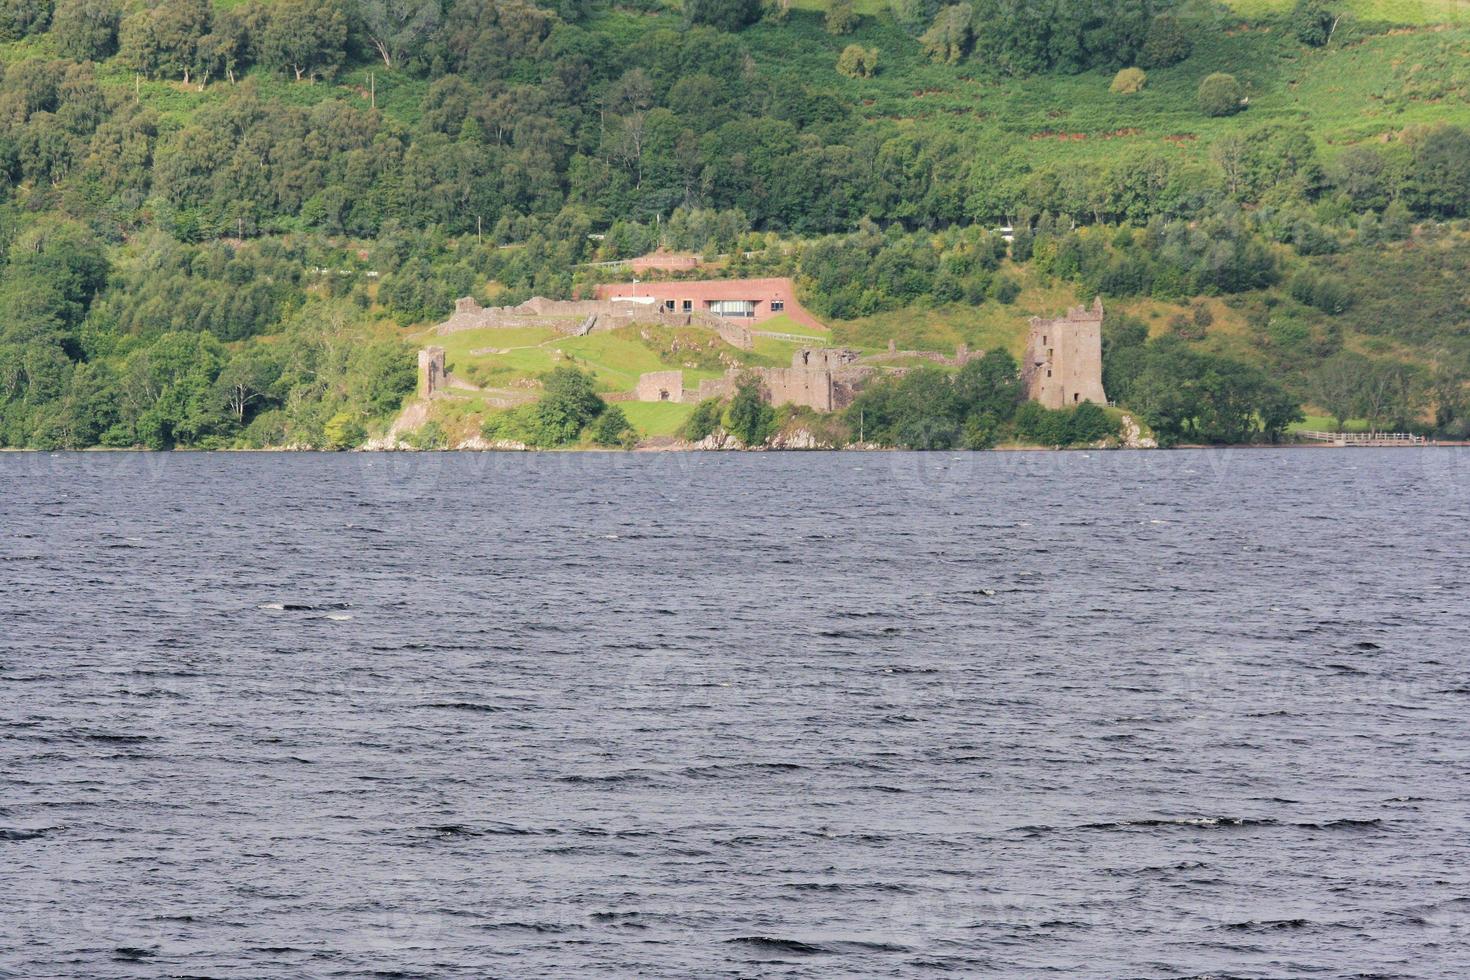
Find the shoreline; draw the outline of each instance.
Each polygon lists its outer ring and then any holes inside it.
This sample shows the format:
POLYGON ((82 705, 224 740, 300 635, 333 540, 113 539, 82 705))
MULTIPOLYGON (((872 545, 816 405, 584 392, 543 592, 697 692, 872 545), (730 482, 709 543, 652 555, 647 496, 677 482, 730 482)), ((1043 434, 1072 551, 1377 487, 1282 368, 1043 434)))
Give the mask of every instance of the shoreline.
POLYGON ((1302 442, 1210 444, 1180 444, 1172 447, 1086 446, 1061 447, 1034 445, 1007 445, 975 450, 961 448, 926 450, 912 450, 898 447, 856 446, 796 448, 772 447, 742 448, 704 448, 691 445, 675 446, 642 446, 629 450, 577 446, 551 449, 464 446, 441 449, 389 448, 357 448, 341 450, 283 447, 211 449, 184 447, 162 450, 139 447, 87 447, 79 449, 36 449, 17 447, 0 447, 0 454, 32 455, 69 453, 80 454, 311 454, 334 455, 372 454, 565 454, 572 453, 595 454, 740 453, 814 454, 819 453, 1003 453, 1036 452, 1058 453, 1169 452, 1184 450, 1336 450, 1344 451, 1381 450, 1426 450, 1470 447, 1470 440, 1429 441, 1419 446, 1344 446, 1327 443, 1302 442))

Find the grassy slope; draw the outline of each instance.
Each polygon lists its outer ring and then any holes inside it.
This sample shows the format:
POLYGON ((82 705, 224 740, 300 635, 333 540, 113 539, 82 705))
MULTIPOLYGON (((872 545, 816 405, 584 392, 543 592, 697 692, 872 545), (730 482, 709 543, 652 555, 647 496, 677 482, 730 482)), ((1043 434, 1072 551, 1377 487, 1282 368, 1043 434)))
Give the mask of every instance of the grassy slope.
MULTIPOLYGON (((1470 21, 1470 5, 1463 0, 1344 0, 1335 7, 1357 18, 1403 24, 1464 24, 1470 21)), ((1231 9, 1245 16, 1258 18, 1270 14, 1279 14, 1289 12, 1296 0, 1229 0, 1231 9)))
POLYGON ((1151 72, 1146 90, 1132 97, 1110 93, 1111 72, 1015 79, 988 76, 980 65, 969 62, 953 67, 928 63, 916 43, 884 19, 866 18, 854 36, 830 37, 815 16, 794 15, 786 26, 762 25, 745 32, 758 58, 773 72, 792 79, 821 80, 870 117, 914 132, 947 131, 990 151, 1011 153, 1035 166, 1112 157, 1143 147, 1202 158, 1213 139, 1278 119, 1304 123, 1325 150, 1398 132, 1408 125, 1467 120, 1466 96, 1470 94, 1470 28, 1420 29, 1353 36, 1347 45, 1318 50, 1301 47, 1278 22, 1248 25, 1229 19, 1202 31, 1193 55, 1178 66, 1151 72), (1250 87, 1250 110, 1230 118, 1212 119, 1199 113, 1195 98, 1200 79, 1214 71, 1231 71, 1250 87), (834 70, 840 48, 854 41, 880 48, 880 72, 870 80, 843 79, 834 70))
POLYGON ((643 437, 673 435, 676 431, 693 412, 696 406, 691 404, 655 403, 644 403, 630 402, 619 405, 632 425, 643 437))
MULTIPOLYGON (((1339 7, 1360 18, 1407 24, 1446 23, 1463 23, 1470 18, 1470 5, 1463 0, 1345 0, 1339 7)), ((1228 0, 1227 7, 1244 16, 1256 17, 1289 11, 1296 0, 1228 0)), ((890 8, 887 0, 854 0, 853 7, 860 14, 877 17, 890 8)), ((791 6, 795 10, 822 12, 826 10, 828 0, 792 0, 791 6)))
MULTIPOLYGON (((999 146, 1037 164, 1117 154, 1141 145, 1200 155, 1214 137, 1282 117, 1307 123, 1325 147, 1375 138, 1413 124, 1466 119, 1470 84, 1470 0, 1347 0, 1360 17, 1407 25, 1436 24, 1440 27, 1363 36, 1345 26, 1346 45, 1318 51, 1300 47, 1277 22, 1247 25, 1225 15, 1217 29, 1204 29, 1193 56, 1178 67, 1151 72, 1148 87, 1136 97, 1109 93, 1110 72, 1014 79, 989 77, 979 61, 950 66, 929 63, 916 42, 885 17, 866 16, 852 36, 828 36, 817 13, 825 0, 795 0, 795 12, 784 25, 758 24, 741 35, 766 71, 829 88, 874 122, 886 121, 917 132, 948 131, 992 148, 999 146), (1251 86, 1251 110, 1236 117, 1211 120, 1198 113, 1193 99, 1200 78, 1217 69, 1231 71, 1251 86), (880 48, 880 72, 873 80, 845 79, 834 70, 840 49, 854 41, 880 48)), ((428 82, 384 70, 378 61, 350 65, 330 82, 296 83, 281 74, 254 69, 248 74, 264 99, 306 106, 337 98, 366 109, 370 74, 375 78, 379 109, 405 123, 415 123, 428 82)), ((203 90, 173 81, 140 81, 114 58, 97 67, 99 81, 111 88, 132 92, 172 123, 185 124, 200 107, 224 99, 231 88, 216 81, 203 90)), ((48 35, 0 45, 0 62, 55 55, 48 35)), ((591 22, 614 37, 648 30, 648 16, 605 12, 591 22)), ((1240 0, 1236 7, 1252 17, 1290 6, 1290 0, 1240 0)), ((884 0, 858 0, 860 12, 885 8, 884 0)))
MULTIPOLYGON (((413 336, 417 342, 446 348, 449 371, 463 377, 472 377, 476 369, 493 373, 495 387, 505 387, 567 364, 595 373, 600 391, 611 393, 631 390, 642 373, 672 369, 655 351, 641 342, 636 332, 627 329, 572 338, 549 329, 482 330, 466 331, 445 337, 421 334, 413 336)), ((711 370, 685 369, 686 377, 693 382, 720 374, 711 370)))

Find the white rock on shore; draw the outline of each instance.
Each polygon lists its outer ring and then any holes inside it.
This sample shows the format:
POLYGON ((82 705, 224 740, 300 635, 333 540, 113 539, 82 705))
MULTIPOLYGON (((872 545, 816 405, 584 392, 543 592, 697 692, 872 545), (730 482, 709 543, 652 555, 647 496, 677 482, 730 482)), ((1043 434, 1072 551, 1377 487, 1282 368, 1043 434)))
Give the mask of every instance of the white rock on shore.
POLYGON ((1143 437, 1141 427, 1131 415, 1125 413, 1122 417, 1122 430, 1123 434, 1122 443, 1123 448, 1134 449, 1158 449, 1157 441, 1150 437, 1143 437))

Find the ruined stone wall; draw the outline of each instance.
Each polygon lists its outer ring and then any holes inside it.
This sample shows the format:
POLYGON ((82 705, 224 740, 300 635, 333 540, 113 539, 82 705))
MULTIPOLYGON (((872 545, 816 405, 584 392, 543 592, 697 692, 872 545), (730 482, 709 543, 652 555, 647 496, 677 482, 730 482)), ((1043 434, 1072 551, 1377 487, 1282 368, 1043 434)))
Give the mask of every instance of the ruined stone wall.
POLYGON ((750 327, 745 324, 716 316, 700 315, 701 321, 712 321, 705 324, 711 326, 725 342, 738 349, 749 350, 754 349, 754 338, 750 327))
POLYGON ((1107 400, 1102 384, 1101 329, 1105 315, 1100 297, 1091 308, 1081 307, 1072 308, 1065 317, 1053 319, 1033 318, 1023 365, 1023 374, 1029 398, 1050 409, 1069 407, 1088 400, 1106 406, 1107 400))
POLYGON ((695 400, 700 402, 711 399, 724 399, 733 397, 736 392, 735 380, 738 374, 732 371, 723 378, 707 379, 701 380, 694 394, 695 400))
POLYGON ((552 300, 541 297, 534 297, 519 306, 510 309, 518 313, 552 317, 582 317, 595 314, 606 314, 612 312, 609 304, 593 300, 552 300))
POLYGON ((536 297, 514 307, 480 307, 471 297, 457 300, 455 313, 434 331, 441 336, 472 330, 488 329, 549 328, 571 335, 608 331, 637 323, 653 323, 668 326, 696 326, 711 330, 732 346, 745 350, 754 349, 754 338, 749 325, 698 311, 673 313, 648 305, 623 303, 606 300, 565 301, 536 297))
POLYGON ((860 355, 856 350, 840 348, 805 348, 793 354, 792 369, 798 369, 833 371, 850 365, 859 361, 860 355))
POLYGON ((822 412, 832 412, 832 376, 830 371, 795 368, 783 369, 759 369, 766 400, 773 405, 789 404, 810 408, 822 412))
POLYGON ((679 403, 684 401, 684 377, 682 371, 674 370, 647 373, 640 376, 635 391, 638 402, 668 402, 679 403))
POLYGON ((831 392, 832 411, 841 411, 852 405, 858 395, 870 384, 877 373, 875 369, 864 367, 853 367, 833 372, 831 392))
POLYGON ((772 405, 790 404, 823 412, 840 411, 848 406, 877 373, 877 369, 857 364, 858 352, 845 349, 806 349, 796 353, 791 368, 731 368, 723 378, 701 380, 696 389, 683 389, 683 371, 650 372, 641 376, 635 390, 636 400, 645 402, 666 401, 698 402, 713 398, 724 399, 735 396, 738 379, 745 374, 753 375, 760 383, 763 400, 772 405))
POLYGON ((945 366, 961 367, 973 360, 979 360, 985 352, 972 352, 965 343, 957 344, 955 355, 951 356, 935 351, 899 350, 894 340, 890 339, 887 352, 868 355, 860 358, 861 363, 870 364, 879 364, 893 361, 926 360, 945 366))
POLYGON ((455 313, 434 331, 442 336, 470 330, 489 329, 510 329, 526 327, 549 327, 569 333, 575 332, 588 317, 610 312, 609 305, 592 301, 555 301, 536 298, 515 307, 481 308, 471 297, 457 300, 455 313))

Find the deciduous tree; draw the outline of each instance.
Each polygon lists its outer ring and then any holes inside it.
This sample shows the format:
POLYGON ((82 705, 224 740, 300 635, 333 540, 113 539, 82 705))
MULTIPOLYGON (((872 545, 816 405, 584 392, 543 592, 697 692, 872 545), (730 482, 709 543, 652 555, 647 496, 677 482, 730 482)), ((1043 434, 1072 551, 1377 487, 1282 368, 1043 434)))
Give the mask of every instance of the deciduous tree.
POLYGON ((439 0, 360 0, 358 9, 367 37, 387 67, 391 69, 409 55, 439 27, 442 21, 442 12, 439 0))
POLYGON ((1440 217, 1457 217, 1470 216, 1470 133, 1457 126, 1444 126, 1433 131, 1416 144, 1410 175, 1410 198, 1418 211, 1440 217))
POLYGON ((1193 42, 1177 18, 1170 14, 1160 14, 1152 20, 1138 58, 1139 64, 1146 69, 1160 69, 1170 67, 1187 59, 1193 51, 1193 42))
POLYGON ((1329 41, 1337 22, 1337 18, 1321 0, 1297 0, 1290 15, 1290 19, 1293 31, 1300 42, 1311 47, 1322 47, 1329 41))
POLYGON ((65 57, 80 61, 86 60, 99 61, 111 56, 117 49, 120 10, 114 0, 57 0, 52 19, 51 36, 55 40, 58 52, 65 57))
POLYGON ((840 35, 851 33, 856 27, 859 19, 853 5, 852 0, 827 0, 827 8, 824 20, 826 30, 829 34, 840 35))
POLYGON ((759 380, 751 375, 746 375, 737 380, 737 392, 726 413, 727 429, 746 447, 761 447, 770 436, 774 426, 775 413, 771 406, 767 405, 763 399, 759 380))
POLYGON ((292 71, 295 81, 319 77, 332 77, 343 62, 348 31, 347 11, 340 0, 279 0, 271 5, 259 41, 261 62, 268 66, 292 71))
POLYGON ((727 31, 736 31, 755 22, 761 15, 761 0, 684 0, 685 20, 691 25, 704 25, 727 31))
POLYGON ((956 63, 968 53, 973 37, 974 8, 966 2, 949 6, 941 10, 930 27, 920 38, 920 42, 927 54, 935 60, 951 64, 956 63))

